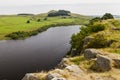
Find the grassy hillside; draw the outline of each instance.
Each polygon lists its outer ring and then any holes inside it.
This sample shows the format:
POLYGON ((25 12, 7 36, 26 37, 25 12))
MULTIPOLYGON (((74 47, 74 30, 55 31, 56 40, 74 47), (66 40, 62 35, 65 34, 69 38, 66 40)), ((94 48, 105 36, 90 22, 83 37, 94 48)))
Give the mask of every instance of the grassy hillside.
POLYGON ((90 20, 89 24, 85 25, 87 26, 83 26, 82 25, 81 30, 77 35, 73 35, 72 38, 71 42, 72 46, 72 49, 76 50, 76 52, 81 53, 83 53, 84 50, 88 48, 94 48, 99 49, 103 51, 112 53, 116 53, 120 54, 120 19, 103 19, 103 20, 98 17, 96 18, 92 18, 94 19, 90 20))
POLYGON ((89 22, 87 21, 91 18, 90 17, 78 15, 79 14, 71 14, 71 16, 67 17, 64 18, 60 16, 58 17, 48 17, 47 16, 47 13, 43 13, 45 14, 40 14, 36 15, 32 16, 34 15, 14 15, 4 16, 0 16, 0 40, 5 39, 9 39, 4 36, 13 32, 23 31, 27 32, 31 31, 36 30, 42 27, 52 25, 56 25, 56 27, 58 23, 59 24, 58 27, 60 24, 64 25, 64 23, 67 24, 85 24, 89 22), (30 22, 31 23, 26 23, 27 21, 28 19, 30 22), (47 18, 47 20, 44 20, 44 18, 46 18, 47 17, 47 18), (40 20, 38 23, 37 20, 40 19, 40 20))

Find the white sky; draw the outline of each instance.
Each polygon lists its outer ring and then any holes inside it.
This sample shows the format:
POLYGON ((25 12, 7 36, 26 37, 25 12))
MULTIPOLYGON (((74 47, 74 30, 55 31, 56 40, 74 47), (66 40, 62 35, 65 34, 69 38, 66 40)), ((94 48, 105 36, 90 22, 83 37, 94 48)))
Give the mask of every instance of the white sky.
POLYGON ((13 6, 16 5, 28 5, 41 4, 72 4, 85 3, 120 3, 120 0, 0 0, 0 6, 13 5, 13 6))
POLYGON ((10 14, 25 13, 35 13, 35 14, 49 11, 50 10, 54 10, 52 9, 56 10, 60 9, 71 10, 69 11, 77 13, 82 14, 89 15, 93 14, 94 15, 99 14, 97 15, 102 14, 103 14, 107 12, 109 12, 113 14, 117 14, 120 15, 120 0, 0 0, 0 14, 10 14), (49 6, 47 5, 42 5, 41 7, 41 4, 50 4, 49 6), (66 5, 67 3, 69 5, 66 5), (64 3, 65 5, 63 5, 64 3))

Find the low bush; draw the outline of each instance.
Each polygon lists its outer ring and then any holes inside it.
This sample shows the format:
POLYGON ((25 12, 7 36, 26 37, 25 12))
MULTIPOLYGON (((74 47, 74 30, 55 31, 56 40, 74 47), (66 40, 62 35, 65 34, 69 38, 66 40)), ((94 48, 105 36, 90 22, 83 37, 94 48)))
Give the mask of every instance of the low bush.
POLYGON ((94 36, 94 40, 93 40, 90 42, 89 43, 87 46, 87 48, 103 48, 108 46, 107 41, 107 37, 106 39, 105 34, 98 34, 94 36))
POLYGON ((38 19, 37 18, 37 22, 40 22, 42 20, 38 19))
POLYGON ((89 27, 90 32, 97 32, 101 31, 105 29, 105 25, 100 23, 95 23, 92 25, 87 26, 89 27))
POLYGON ((6 37, 10 37, 10 38, 15 40, 18 39, 24 39, 24 38, 29 36, 30 34, 27 32, 21 31, 17 31, 19 32, 14 32, 10 34, 6 35, 6 37))
POLYGON ((26 23, 30 23, 30 19, 29 21, 28 19, 26 23))

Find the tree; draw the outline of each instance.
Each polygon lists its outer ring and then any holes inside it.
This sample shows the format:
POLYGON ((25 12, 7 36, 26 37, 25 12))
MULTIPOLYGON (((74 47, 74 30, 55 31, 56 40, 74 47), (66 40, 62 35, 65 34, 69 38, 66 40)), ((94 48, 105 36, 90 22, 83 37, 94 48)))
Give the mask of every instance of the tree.
POLYGON ((58 16, 69 16, 70 11, 65 10, 61 10, 55 11, 53 10, 49 12, 48 15, 49 17, 58 16))
POLYGON ((113 15, 110 13, 105 13, 101 19, 104 20, 110 19, 114 19, 113 15))

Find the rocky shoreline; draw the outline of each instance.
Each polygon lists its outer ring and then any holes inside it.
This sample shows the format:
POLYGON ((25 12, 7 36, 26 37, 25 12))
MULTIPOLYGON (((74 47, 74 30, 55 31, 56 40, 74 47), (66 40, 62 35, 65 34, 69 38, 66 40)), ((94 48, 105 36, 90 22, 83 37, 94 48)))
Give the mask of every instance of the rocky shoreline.
POLYGON ((87 63, 83 63, 83 65, 78 65, 73 62, 74 58, 75 57, 68 58, 64 58, 61 62, 56 69, 46 72, 34 73, 30 73, 26 74, 24 78, 21 80, 120 80, 119 73, 120 75, 120 69, 119 71, 120 65, 120 55, 111 53, 106 53, 96 49, 85 49, 84 54, 80 56, 83 56, 85 61, 89 63, 90 67, 88 68, 82 67, 87 63), (114 74, 116 75, 111 75, 114 74))

